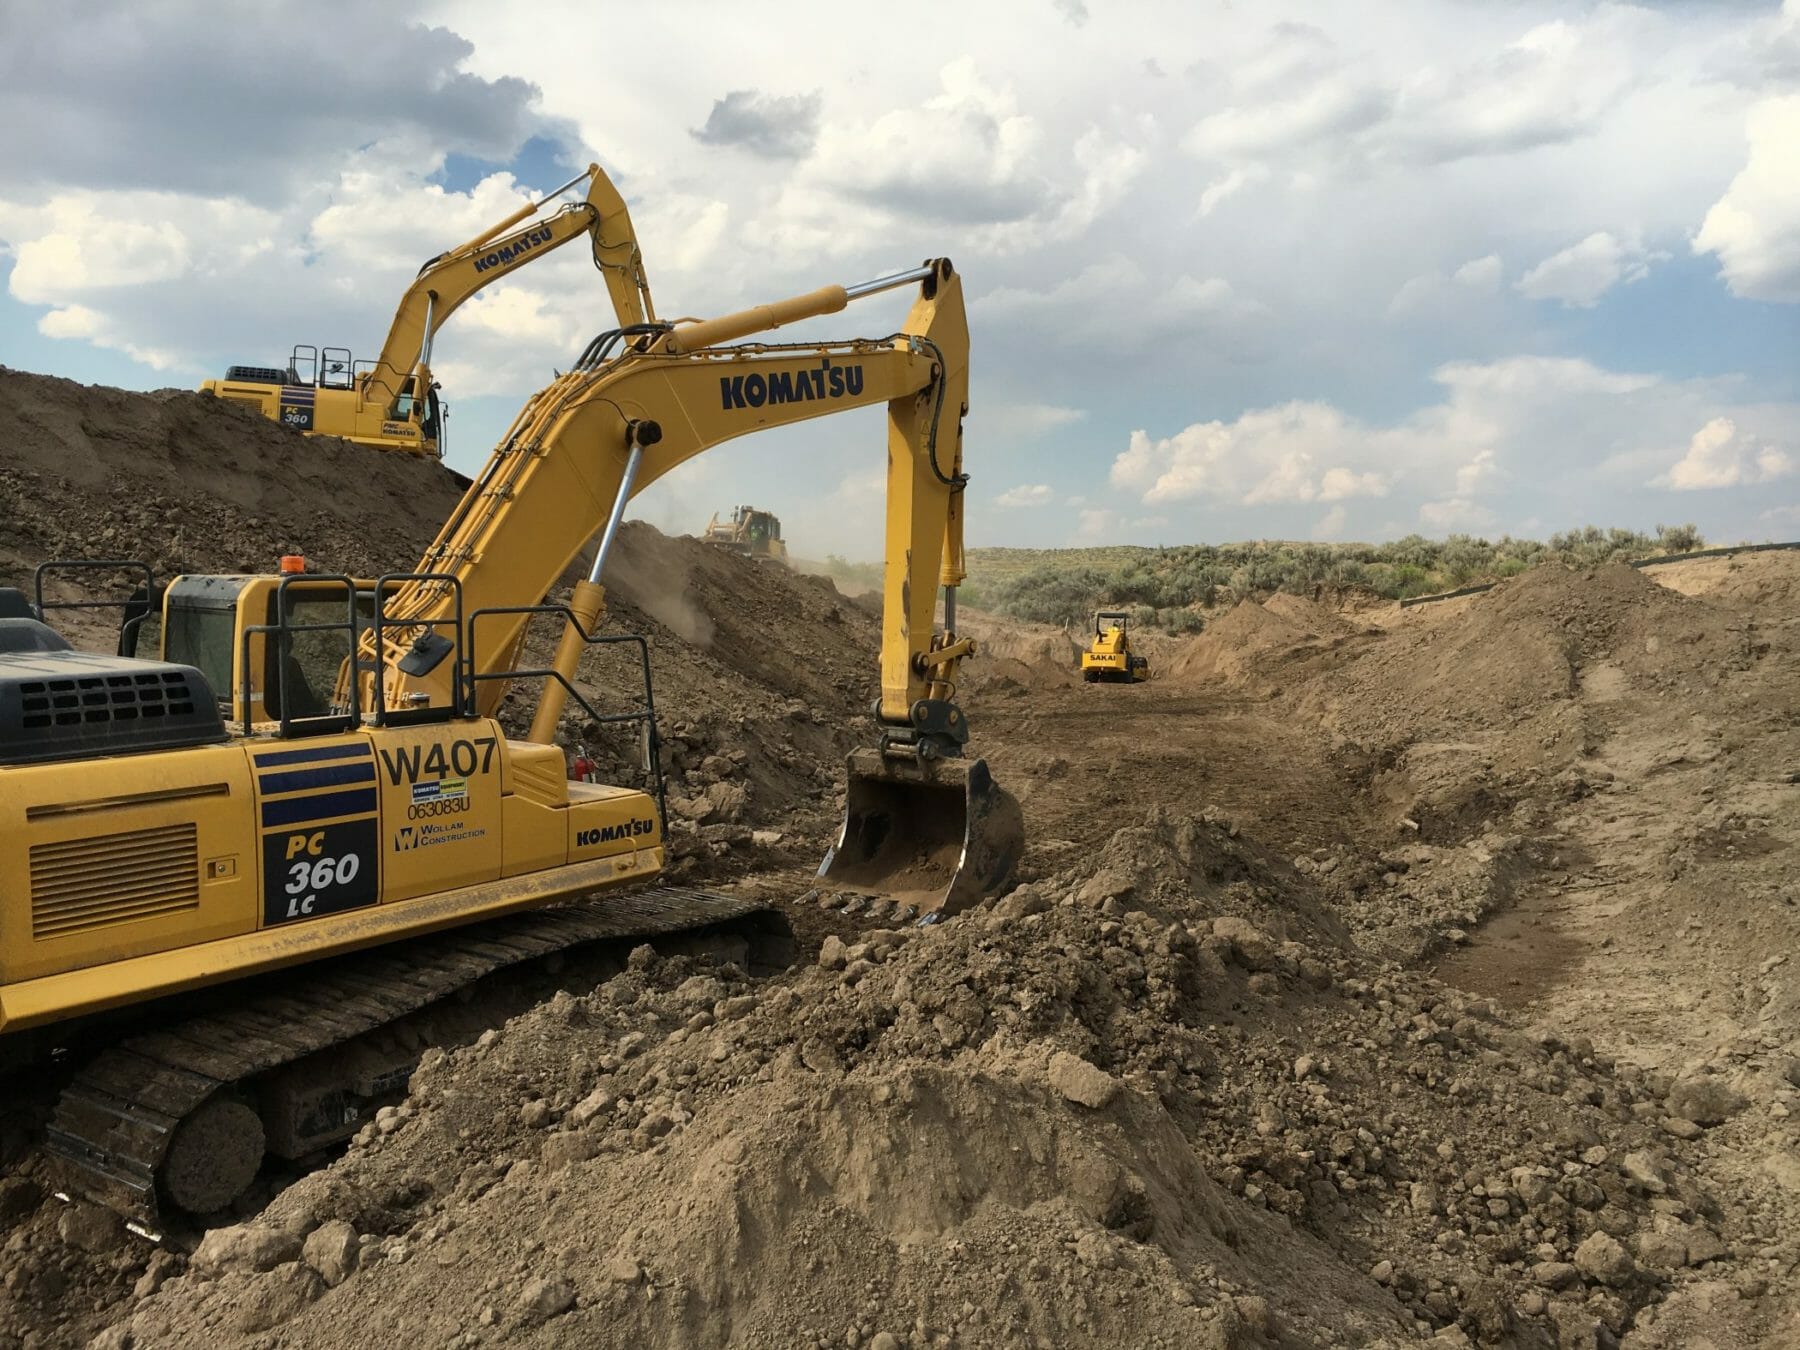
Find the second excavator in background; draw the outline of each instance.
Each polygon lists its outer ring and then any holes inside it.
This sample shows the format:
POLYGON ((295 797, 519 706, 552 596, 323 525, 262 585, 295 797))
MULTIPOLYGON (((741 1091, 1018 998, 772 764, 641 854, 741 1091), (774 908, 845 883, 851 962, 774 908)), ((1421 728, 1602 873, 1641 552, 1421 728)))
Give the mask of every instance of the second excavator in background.
POLYGON ((622 196, 596 163, 585 171, 538 201, 528 203, 463 244, 428 259, 403 295, 385 340, 374 360, 358 360, 348 348, 295 345, 285 367, 232 366, 224 379, 204 381, 202 391, 247 406, 304 434, 340 437, 376 449, 437 456, 443 453, 445 410, 429 365, 436 332, 459 306, 480 291, 585 234, 622 326, 654 321, 655 313, 634 234, 622 196), (548 207, 585 182, 586 196, 543 216, 548 207))

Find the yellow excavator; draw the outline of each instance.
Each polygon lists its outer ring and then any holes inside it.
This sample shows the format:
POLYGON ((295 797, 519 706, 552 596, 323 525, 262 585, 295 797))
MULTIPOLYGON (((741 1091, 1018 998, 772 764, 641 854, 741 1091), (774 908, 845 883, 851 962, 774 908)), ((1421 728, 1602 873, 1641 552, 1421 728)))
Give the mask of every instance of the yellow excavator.
POLYGON ((960 278, 946 259, 707 321, 655 322, 635 289, 614 290, 620 325, 591 342, 573 369, 531 397, 430 548, 411 570, 368 580, 307 572, 295 558, 274 575, 180 576, 159 591, 147 574, 123 625, 122 653, 159 618, 158 659, 76 653, 44 622, 43 568, 32 616, 0 622, 0 1063, 60 1052, 75 1068, 47 1126, 47 1148, 67 1164, 71 1186, 155 1229, 170 1215, 219 1213, 251 1184, 266 1154, 297 1160, 347 1136, 405 1087, 419 1038, 384 1033, 492 970, 580 943, 734 926, 748 956, 773 917, 764 905, 652 884, 665 864, 666 837, 648 652, 642 637, 601 633, 604 569, 630 499, 685 460, 739 435, 861 406, 887 406, 886 572, 876 742, 850 754, 845 824, 820 868, 821 885, 870 893, 894 920, 929 922, 1003 890, 1024 845, 1019 805, 966 750, 968 723, 954 699, 957 667, 974 646, 956 633, 956 589, 964 574, 962 438, 969 350, 960 278), (637 732, 646 776, 641 788, 570 781, 557 725, 571 698, 584 718, 637 732), (766 331, 901 286, 917 296, 897 334, 875 339, 780 344, 766 331), (643 684, 623 713, 593 708, 573 682, 580 657, 603 644, 626 648, 643 684), (510 736, 499 718, 509 685, 543 681, 528 735, 510 736), (521 665, 527 624, 547 618, 564 626, 549 666, 521 665), (599 534, 590 570, 565 605, 543 601, 599 534))
POLYGON ((638 307, 651 322, 655 316, 638 249, 620 193, 597 164, 536 202, 528 203, 462 245, 428 259, 404 294, 377 358, 360 361, 346 348, 295 345, 286 367, 232 366, 224 379, 204 381, 200 390, 245 405, 304 434, 337 436, 374 448, 434 456, 442 453, 445 411, 430 369, 432 344, 440 327, 461 304, 486 287, 585 234, 614 303, 638 307), (545 215, 546 209, 586 182, 586 196, 545 215))
POLYGON ((1129 634, 1129 616, 1126 612, 1101 610, 1094 615, 1094 635, 1081 653, 1080 664, 1083 679, 1087 682, 1141 682, 1149 678, 1148 657, 1132 652, 1129 634))
POLYGON ((721 521, 716 511, 709 519, 701 538, 707 543, 752 557, 786 561, 788 554, 782 535, 780 520, 770 512, 743 504, 732 510, 729 521, 721 521))

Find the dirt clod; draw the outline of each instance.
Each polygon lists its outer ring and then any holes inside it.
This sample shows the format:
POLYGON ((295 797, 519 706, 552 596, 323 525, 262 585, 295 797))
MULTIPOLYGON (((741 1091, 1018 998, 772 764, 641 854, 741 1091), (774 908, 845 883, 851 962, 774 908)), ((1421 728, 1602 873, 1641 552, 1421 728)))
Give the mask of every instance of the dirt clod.
POLYGON ((267 1271, 282 1263, 294 1260, 301 1252, 301 1239, 287 1229, 252 1223, 211 1229, 192 1256, 192 1268, 203 1273, 221 1273, 237 1271, 267 1271))
POLYGON ((1119 1086, 1111 1076, 1079 1057, 1063 1052, 1058 1052, 1051 1057, 1048 1071, 1050 1084, 1066 1099, 1095 1110, 1107 1106, 1117 1094, 1119 1086))
POLYGON ((360 1240, 353 1226, 342 1220, 332 1220, 322 1225, 306 1238, 303 1249, 303 1259, 329 1287, 335 1288, 356 1271, 360 1254, 360 1240))

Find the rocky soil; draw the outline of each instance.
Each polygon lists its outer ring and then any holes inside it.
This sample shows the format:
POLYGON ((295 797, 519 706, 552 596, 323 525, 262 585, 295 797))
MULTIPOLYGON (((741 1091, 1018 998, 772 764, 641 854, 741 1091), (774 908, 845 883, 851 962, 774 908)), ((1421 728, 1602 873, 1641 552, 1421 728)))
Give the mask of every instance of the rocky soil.
MULTIPOLYGON (((495 1011, 492 1029, 427 1049, 406 1098, 321 1171, 272 1183, 245 1212, 156 1248, 89 1206, 60 1202, 27 1134, 13 1130, 0 1183, 0 1345, 331 1345, 382 1338, 429 1345, 810 1346, 1744 1346, 1800 1343, 1800 992, 1788 957, 1800 936, 1800 554, 1766 554, 1651 570, 1535 571, 1480 596, 1401 612, 1286 596, 1219 616, 1200 637, 1156 646, 1150 684, 1088 687, 1071 677, 1067 634, 973 618, 992 655, 964 681, 977 746, 1024 804, 1030 845, 1021 885, 992 906, 931 928, 882 928, 809 883, 837 810, 841 752, 867 735, 876 622, 828 584, 633 527, 609 579, 615 622, 650 634, 679 829, 678 872, 775 898, 794 916, 805 958, 788 973, 755 980, 721 953, 634 951, 560 967, 495 1011)), ((0 508, 0 584, 48 553, 147 553, 166 571, 260 566, 283 550, 363 571, 408 565, 455 494, 440 468, 373 457, 360 495, 340 491, 363 452, 298 439, 187 395, 131 396, 0 372, 0 508), (192 461, 210 453, 249 485, 214 488, 192 461)), ((599 657, 584 673, 593 700, 617 698, 625 673, 599 657)), ((577 711, 564 722, 570 744, 599 739, 577 711)))

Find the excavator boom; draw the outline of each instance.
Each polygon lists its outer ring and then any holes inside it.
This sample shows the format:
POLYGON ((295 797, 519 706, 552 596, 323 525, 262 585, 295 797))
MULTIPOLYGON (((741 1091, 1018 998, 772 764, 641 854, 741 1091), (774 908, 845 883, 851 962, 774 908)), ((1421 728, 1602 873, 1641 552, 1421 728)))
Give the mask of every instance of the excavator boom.
POLYGON ((886 405, 888 432, 883 639, 880 657, 879 746, 851 764, 850 810, 843 838, 822 871, 845 887, 892 892, 922 912, 941 912, 1001 886, 1023 847, 1016 806, 1007 807, 981 761, 963 759, 967 722, 953 698, 957 665, 973 648, 955 636, 955 589, 965 576, 962 530, 962 424, 967 408, 969 342, 959 277, 947 259, 854 288, 827 287, 793 299, 690 325, 627 328, 596 340, 575 368, 532 397, 388 611, 393 626, 381 652, 364 639, 365 668, 385 707, 440 708, 457 698, 460 673, 450 662, 432 665, 414 645, 454 616, 488 614, 470 654, 478 713, 497 709, 529 616, 502 612, 522 590, 545 595, 606 524, 593 568, 570 601, 574 617, 539 705, 531 740, 554 739, 567 678, 604 607, 600 576, 609 542, 629 499, 687 460, 731 438, 857 407, 886 405), (842 309, 854 299, 911 284, 920 290, 904 325, 892 337, 835 342, 726 344, 784 323, 842 309), (883 870, 906 876, 884 886, 883 870), (936 623, 941 587, 945 627, 936 623))
POLYGON ((390 329, 371 370, 360 378, 365 400, 392 405, 409 377, 428 365, 435 334, 455 310, 482 289, 586 233, 591 239, 595 265, 602 273, 621 326, 654 321, 654 308, 631 221, 623 198, 598 164, 589 164, 587 170, 539 200, 526 205, 457 248, 446 251, 425 263, 399 302, 390 329), (589 186, 584 200, 568 202, 547 218, 532 219, 585 179, 589 186))

